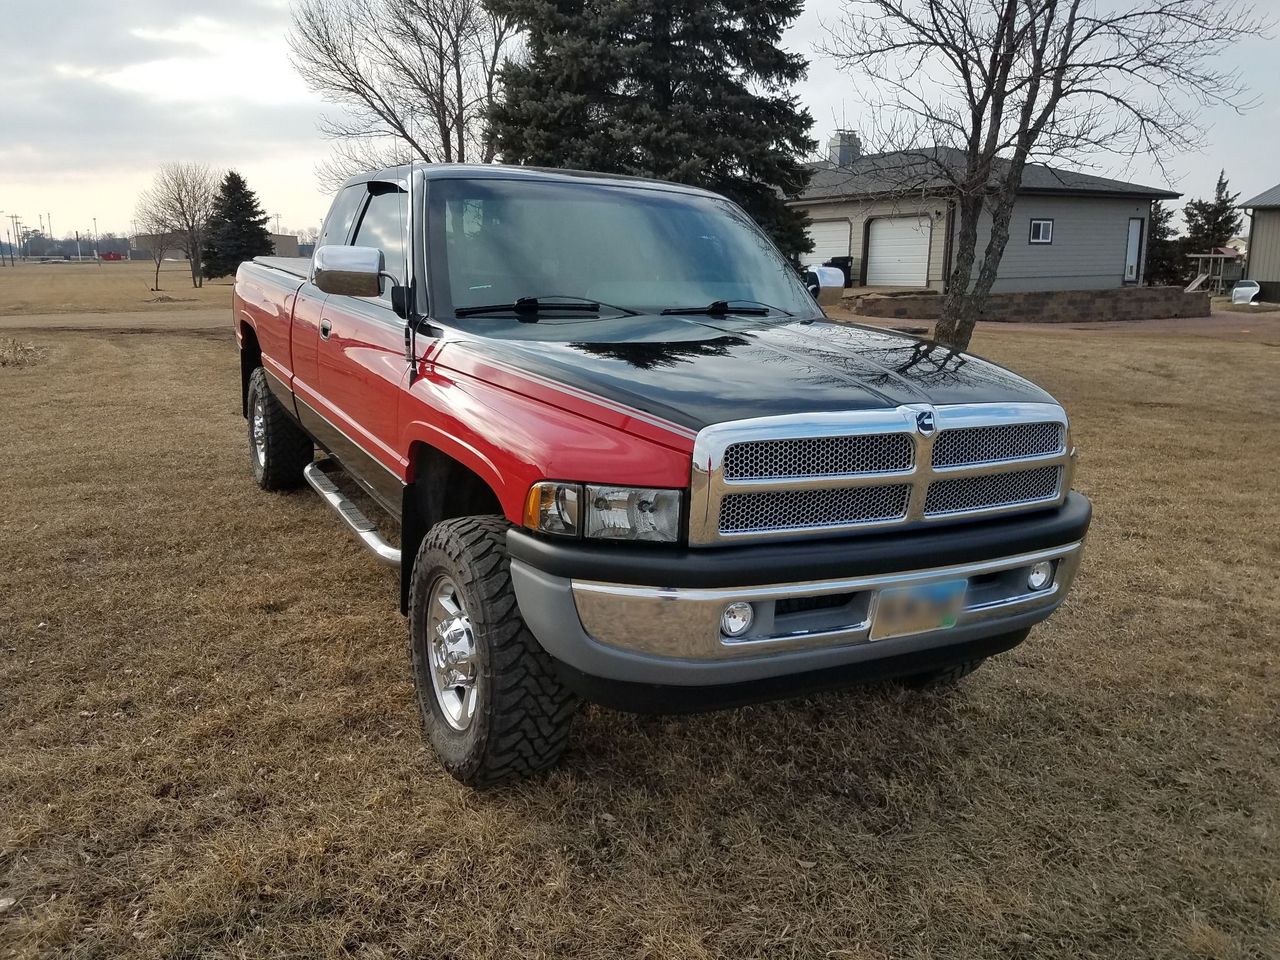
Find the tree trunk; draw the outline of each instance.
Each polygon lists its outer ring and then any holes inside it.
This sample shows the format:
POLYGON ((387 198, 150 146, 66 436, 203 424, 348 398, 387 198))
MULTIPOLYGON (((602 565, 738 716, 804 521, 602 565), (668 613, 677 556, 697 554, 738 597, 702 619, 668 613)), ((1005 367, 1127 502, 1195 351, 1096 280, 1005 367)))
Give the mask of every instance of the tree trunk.
POLYGON ((159 292, 159 276, 162 259, 155 259, 155 273, 154 292, 159 292))
MULTIPOLYGON (((992 226, 977 277, 969 284, 969 273, 976 258, 977 215, 973 215, 972 232, 967 232, 962 212, 961 233, 957 245, 960 249, 957 274, 962 263, 968 263, 963 291, 953 277, 943 304, 941 316, 934 332, 934 339, 958 351, 967 349, 977 322, 988 300, 1007 242, 1016 189, 1007 181, 1002 184, 991 205, 992 226)), ((1020 182, 1021 170, 1015 183, 1020 182)))
POLYGON ((977 226, 983 207, 981 196, 963 196, 957 205, 959 213, 959 228, 955 243, 956 261, 948 281, 940 312, 940 318, 935 327, 933 340, 958 350, 964 350, 970 339, 974 319, 966 314, 976 254, 977 226))

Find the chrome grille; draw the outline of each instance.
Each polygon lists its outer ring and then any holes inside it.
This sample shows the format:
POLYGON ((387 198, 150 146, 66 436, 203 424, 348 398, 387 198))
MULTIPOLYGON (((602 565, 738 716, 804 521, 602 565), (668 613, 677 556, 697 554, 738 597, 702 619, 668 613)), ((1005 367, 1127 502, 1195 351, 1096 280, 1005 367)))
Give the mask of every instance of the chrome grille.
POLYGON ((803 477, 821 477, 881 473, 910 470, 913 464, 914 447, 911 435, 905 433, 801 438, 734 443, 724 453, 723 472, 727 480, 803 477))
POLYGON ((936 467, 947 467, 1052 455, 1062 452, 1065 433, 1062 424, 1053 422, 1007 424, 953 429, 942 431, 933 442, 932 464, 936 467))
POLYGON ((1065 414, 1056 403, 905 405, 896 408, 782 416, 722 423, 704 428, 695 439, 690 491, 689 544, 696 546, 925 525, 1040 508, 1065 498, 1073 462, 1065 414))
POLYGON ((785 490, 729 494, 720 501, 719 528, 724 533, 795 530, 814 528, 854 526, 898 520, 905 517, 911 490, 911 484, 799 490, 785 490))
POLYGON ((936 481, 929 486, 924 512, 925 516, 937 516, 975 511, 1018 504, 1029 504, 1058 498, 1062 469, 1059 465, 1028 470, 966 477, 936 481))

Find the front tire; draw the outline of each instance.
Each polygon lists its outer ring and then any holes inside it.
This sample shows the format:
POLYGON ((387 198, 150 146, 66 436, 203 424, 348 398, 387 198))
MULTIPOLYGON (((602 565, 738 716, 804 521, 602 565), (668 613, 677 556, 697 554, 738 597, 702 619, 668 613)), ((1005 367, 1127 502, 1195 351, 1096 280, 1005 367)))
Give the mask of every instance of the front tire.
POLYGON ((521 619, 510 575, 510 564, 506 549, 507 522, 499 517, 467 517, 437 523, 423 541, 413 565, 410 594, 410 650, 416 693, 425 733, 445 769, 459 781, 474 788, 484 788, 537 773, 554 765, 566 747, 577 699, 558 681, 553 663, 521 619))
POLYGON ((279 490, 297 488, 304 482, 303 470, 314 458, 314 447, 311 439, 292 418, 271 392, 263 368, 258 366, 252 373, 249 381, 247 398, 249 454, 255 482, 265 490, 279 490))

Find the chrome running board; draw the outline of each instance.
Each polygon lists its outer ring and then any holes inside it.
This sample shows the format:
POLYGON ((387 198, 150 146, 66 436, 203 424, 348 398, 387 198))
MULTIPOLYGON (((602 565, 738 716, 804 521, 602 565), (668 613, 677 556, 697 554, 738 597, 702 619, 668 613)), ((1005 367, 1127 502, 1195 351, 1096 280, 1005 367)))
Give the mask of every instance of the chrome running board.
POLYGON ((342 519, 359 540, 383 563, 397 567, 401 565, 401 550, 390 545, 380 535, 375 524, 350 500, 346 497, 325 472, 326 461, 314 461, 305 467, 303 473, 307 482, 342 519))

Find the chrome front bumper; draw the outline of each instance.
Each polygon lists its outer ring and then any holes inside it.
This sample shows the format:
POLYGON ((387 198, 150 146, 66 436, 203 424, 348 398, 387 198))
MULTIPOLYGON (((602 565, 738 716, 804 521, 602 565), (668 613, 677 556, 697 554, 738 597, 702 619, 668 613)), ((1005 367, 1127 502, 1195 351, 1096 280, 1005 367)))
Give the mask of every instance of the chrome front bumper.
POLYGON ((521 613, 537 639, 552 656, 585 675, 611 680, 678 686, 710 686, 757 680, 917 654, 1022 631, 1050 616, 1066 596, 1081 560, 1083 539, 1060 546, 972 562, 871 575, 743 587, 671 588, 602 582, 575 576, 558 576, 513 557, 511 571, 521 613), (877 598, 887 588, 962 579, 968 580, 965 605, 953 627, 871 641, 877 598), (722 633, 719 621, 726 605, 740 600, 752 603, 757 615, 745 636, 731 639, 722 633), (1047 560, 1056 563, 1052 585, 1036 592, 1026 586, 1031 565, 1047 560))
POLYGON ((970 582, 964 607, 955 626, 960 628, 1042 610, 1046 616, 1061 602, 1075 575, 1082 551, 1081 542, 1062 547, 988 561, 882 575, 741 588, 701 589, 663 588, 572 580, 572 593, 583 629, 597 642, 631 651, 667 657, 717 660, 844 644, 868 643, 878 597, 885 588, 965 579, 970 582), (755 621, 745 636, 730 638, 721 633, 720 620, 726 605, 738 601, 750 602, 755 610, 755 621), (1027 588, 1027 576, 1032 565, 1046 560, 1056 564, 1053 584, 1036 592, 1027 588), (827 597, 827 602, 803 603, 827 597))

